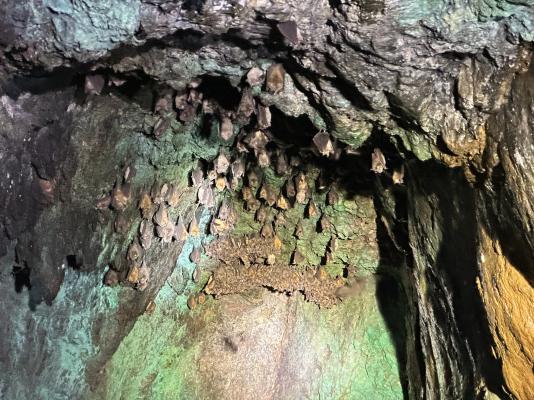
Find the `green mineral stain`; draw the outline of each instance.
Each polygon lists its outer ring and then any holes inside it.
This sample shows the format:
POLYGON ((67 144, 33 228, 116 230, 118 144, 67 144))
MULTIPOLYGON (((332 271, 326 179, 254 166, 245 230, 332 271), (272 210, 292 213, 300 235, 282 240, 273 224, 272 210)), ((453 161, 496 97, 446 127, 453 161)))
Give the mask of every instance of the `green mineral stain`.
MULTIPOLYGON (((109 373, 104 390, 106 399, 122 399, 126 398, 149 399, 197 399, 202 386, 193 380, 197 378, 194 371, 195 359, 199 351, 198 345, 194 343, 187 333, 188 328, 184 322, 188 317, 187 297, 189 293, 194 293, 202 287, 207 279, 206 274, 196 288, 190 278, 196 265, 189 260, 189 255, 194 247, 208 243, 213 237, 202 234, 196 237, 192 236, 188 237, 177 260, 176 267, 167 281, 158 294, 155 300, 157 307, 152 315, 143 315, 137 320, 133 330, 123 341, 108 367, 109 373), (137 349, 138 354, 132 353, 131 349, 137 349)), ((199 226, 204 233, 212 215, 206 210, 200 217, 199 226)))
POLYGON ((404 27, 413 27, 422 21, 433 26, 441 32, 456 35, 463 34, 467 38, 473 39, 466 35, 477 35, 476 29, 487 36, 488 31, 498 32, 498 21, 507 18, 507 25, 512 32, 520 36, 524 41, 532 41, 534 36, 532 2, 517 2, 498 0, 477 0, 468 2, 454 3, 445 2, 438 0, 409 0, 398 3, 390 12, 396 16, 397 22, 404 27))
POLYGON ((64 48, 68 51, 93 51, 108 50, 115 47, 121 42, 132 38, 140 23, 140 0, 112 0, 93 2, 82 0, 44 0, 44 7, 52 11, 51 15, 59 48, 64 48))
MULTIPOLYGON (((46 399, 58 399, 81 398, 81 394, 86 388, 85 383, 79 379, 84 375, 87 364, 98 352, 92 341, 92 330, 94 322, 99 318, 110 317, 117 309, 119 302, 119 289, 103 288, 101 283, 102 277, 100 272, 84 273, 84 274, 66 268, 64 281, 52 305, 41 304, 28 316, 24 312, 12 316, 12 331, 21 347, 31 345, 37 340, 46 341, 46 346, 38 356, 39 360, 30 361, 32 367, 37 367, 39 363, 46 363, 32 386, 36 388, 34 393, 27 393, 26 382, 14 380, 11 385, 3 388, 2 398, 11 399, 31 398, 46 399), (28 338, 28 323, 36 328, 41 335, 28 338), (91 289, 83 291, 83 296, 79 295, 81 287, 91 289), (46 368, 50 364, 54 368, 46 368)), ((23 292, 17 300, 21 302, 21 310, 27 309, 27 292, 23 292)), ((22 371, 27 362, 24 355, 18 362, 22 371)), ((13 354, 13 361, 17 360, 18 355, 13 354)), ((21 348, 20 354, 24 354, 21 348)))
POLYGON ((190 384, 195 363, 195 355, 199 349, 188 338, 186 325, 179 323, 183 315, 178 304, 173 308, 157 307, 153 315, 145 315, 140 317, 131 333, 123 340, 108 368, 110 372, 106 381, 106 399, 194 399, 196 388, 190 384))
POLYGON ((428 142, 430 141, 417 133, 408 131, 400 130, 400 129, 393 133, 400 138, 404 147, 408 150, 412 152, 419 160, 424 161, 429 160, 432 156, 432 150, 433 146, 428 142))
MULTIPOLYGON (((379 310, 374 293, 374 285, 357 297, 348 299, 334 309, 324 310, 304 301, 300 295, 291 300, 295 305, 291 312, 294 320, 286 346, 286 352, 302 362, 300 377, 309 379, 307 393, 296 393, 310 399, 399 399, 403 398, 394 346, 379 310)), ((191 311, 186 311, 185 296, 177 296, 164 288, 165 296, 157 296, 158 306, 153 314, 140 316, 131 332, 123 341, 106 369, 105 399, 209 399, 215 398, 206 394, 206 377, 210 375, 201 364, 206 336, 216 332, 220 310, 217 301, 210 300, 203 306, 191 311)), ((237 364, 224 366, 229 369, 241 367, 237 364)), ((270 318, 280 318, 279 314, 273 314, 270 318)), ((221 394, 220 399, 228 398, 221 394)))
POLYGON ((310 398, 315 399, 399 399, 403 398, 395 349, 380 312, 371 286, 357 297, 347 299, 340 305, 330 310, 318 312, 310 303, 299 303, 297 313, 302 320, 301 326, 308 334, 310 351, 327 357, 328 361, 321 364, 321 378, 314 382, 310 398))

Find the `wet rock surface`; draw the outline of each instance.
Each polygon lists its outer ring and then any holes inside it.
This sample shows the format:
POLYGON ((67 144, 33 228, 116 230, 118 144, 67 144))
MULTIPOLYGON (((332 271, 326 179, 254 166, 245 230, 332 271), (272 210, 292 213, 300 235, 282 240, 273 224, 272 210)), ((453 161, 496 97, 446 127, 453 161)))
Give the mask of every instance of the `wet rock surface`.
MULTIPOLYGON (((0 3, 0 164, 0 245, 3 318, 0 395, 16 394, 22 380, 37 382, 24 390, 47 398, 62 382, 35 378, 59 363, 62 355, 82 352, 60 368, 72 372, 58 397, 96 396, 114 372, 104 370, 143 312, 151 313, 161 290, 172 290, 186 315, 186 302, 199 313, 208 276, 216 267, 203 252, 214 237, 256 235, 269 251, 276 237, 283 243, 273 261, 270 251, 253 260, 215 258, 223 264, 259 264, 274 270, 281 259, 285 268, 314 267, 346 282, 344 267, 355 267, 358 275, 383 274, 401 283, 400 312, 382 312, 383 324, 392 331, 404 395, 410 398, 533 398, 531 316, 533 269, 532 206, 534 179, 532 152, 532 50, 534 11, 528 3, 507 1, 435 4, 430 2, 260 1, 45 1, 0 3), (223 198, 232 199, 236 215, 220 215, 223 198), (69 315, 85 319, 83 325, 62 325, 69 315), (41 360, 34 369, 28 368, 30 348, 41 360), (74 329, 80 329, 80 340, 62 341, 74 329), (29 340, 46 332, 48 342, 29 340), (268 171, 265 186, 262 174, 250 175, 255 170, 268 171), (101 304, 110 295, 114 304, 101 304), (84 343, 71 351, 72 343, 84 343)), ((302 317, 300 307, 316 306, 271 294, 266 297, 276 311, 287 305, 292 322, 302 317)), ((246 390, 231 394, 218 380, 217 365, 210 388, 231 398, 250 395, 246 390)), ((292 394, 282 379, 267 398, 292 394)), ((240 296, 232 295, 221 304, 243 304, 240 296)), ((262 279, 253 286, 273 287, 262 279)), ((179 358, 184 369, 192 359, 179 358)), ((157 381, 155 373, 142 387, 157 381)), ((204 351, 220 351, 208 343, 204 351)), ((387 295, 376 298, 383 307, 387 295)))

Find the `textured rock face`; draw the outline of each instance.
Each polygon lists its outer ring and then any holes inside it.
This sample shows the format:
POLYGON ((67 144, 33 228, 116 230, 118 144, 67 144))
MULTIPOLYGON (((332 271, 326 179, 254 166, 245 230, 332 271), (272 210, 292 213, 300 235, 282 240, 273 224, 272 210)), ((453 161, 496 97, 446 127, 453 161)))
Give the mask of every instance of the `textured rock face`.
POLYGON ((504 376, 511 392, 518 398, 532 398, 533 374, 523 374, 525 366, 532 363, 532 335, 525 332, 534 325, 532 314, 529 310, 534 294, 533 284, 534 268, 532 261, 532 191, 533 172, 532 163, 532 130, 534 125, 532 117, 532 86, 533 72, 531 64, 529 69, 516 76, 511 86, 509 101, 503 108, 488 121, 488 130, 491 136, 488 154, 493 154, 488 164, 492 166, 493 187, 491 191, 485 191, 478 196, 480 200, 479 247, 478 261, 480 270, 479 290, 488 310, 488 317, 494 341, 494 351, 502 361, 504 376), (494 151, 501 162, 497 164, 494 151))
MULTIPOLYGON (((92 295, 94 274, 123 257, 136 229, 133 205, 120 215, 95 210, 95 203, 110 190, 130 163, 138 169, 133 185, 135 202, 154 180, 174 178, 183 183, 192 159, 204 150, 186 136, 199 130, 199 125, 169 122, 168 130, 186 134, 157 142, 143 135, 157 123, 152 113, 154 94, 166 90, 182 91, 197 77, 210 78, 218 98, 230 98, 242 88, 246 72, 255 65, 265 69, 274 61, 281 62, 287 72, 282 93, 255 93, 285 131, 326 129, 334 138, 369 158, 372 146, 384 147, 387 162, 405 163, 405 190, 391 190, 388 177, 374 180, 374 197, 384 242, 402 261, 396 273, 407 297, 406 338, 397 343, 397 351, 405 355, 406 394, 411 398, 471 398, 495 393, 504 398, 532 399, 532 281, 534 174, 532 151, 534 73, 531 67, 534 11, 529 2, 331 1, 233 1, 213 0, 163 1, 4 1, 0 5, 3 16, 0 22, 0 162, 3 168, 0 178, 0 251, 4 272, 16 263, 14 271, 17 290, 29 289, 28 301, 32 309, 44 302, 56 307, 51 315, 60 315, 78 283, 82 294, 92 295), (101 96, 82 96, 82 79, 90 70, 105 74, 109 82, 125 80, 124 86, 106 88, 101 96), (278 22, 295 20, 301 40, 290 42, 275 28, 278 22), (90 274, 91 279, 73 280, 66 267, 90 274)), ((87 306, 95 323, 91 346, 102 346, 87 372, 89 383, 99 382, 100 370, 170 274, 180 249, 162 253, 159 247, 150 255, 158 276, 144 293, 121 292, 121 306, 112 309, 120 323, 110 323, 109 311, 79 300, 77 313, 87 306)), ((25 338, 41 332, 46 316, 28 314, 20 301, 1 301, 19 328, 15 334, 25 338)), ((2 356, 3 370, 24 368, 25 359, 2 356)), ((310 141, 298 136, 283 139, 307 147, 310 141)), ((5 349, 14 349, 16 341, 5 332, 5 349)), ((5 378, 0 384, 0 394, 13 393, 5 378)), ((40 342, 42 360, 50 360, 50 351, 40 342)), ((184 212, 194 199, 188 197, 180 205, 184 212)), ((50 329, 58 338, 66 331, 50 329)), ((30 381, 40 370, 25 374, 30 381)), ((125 273, 121 263, 113 267, 125 273)))
POLYGON ((408 216, 410 244, 414 250, 413 268, 407 275, 406 285, 416 298, 413 313, 420 316, 414 328, 420 330, 421 350, 424 355, 422 375, 410 381, 420 381, 429 398, 475 398, 475 389, 481 381, 492 386, 498 376, 495 364, 490 355, 489 334, 484 309, 476 290, 477 268, 477 227, 474 193, 458 171, 448 171, 443 168, 427 168, 412 169, 413 183, 407 201, 412 204, 408 216))
POLYGON ((290 297, 265 291, 252 292, 245 296, 227 296, 218 301, 210 301, 186 317, 177 312, 177 304, 170 299, 172 291, 163 290, 157 300, 158 306, 153 315, 141 317, 135 327, 121 345, 107 367, 108 373, 106 383, 98 388, 97 398, 116 399, 127 397, 153 398, 244 399, 252 397, 262 399, 319 397, 336 398, 371 398, 396 399, 402 396, 394 350, 382 323, 374 294, 375 286, 371 283, 364 291, 330 312, 319 311, 315 305, 304 302, 301 296, 290 297), (182 323, 179 330, 168 314, 173 314, 182 323), (158 340, 147 341, 147 332, 158 336, 158 340), (140 346, 149 346, 140 355, 134 351, 140 346), (143 365, 137 361, 138 357, 143 359, 143 365))
POLYGON ((533 388, 534 383, 532 375, 523 373, 531 367, 534 355, 532 351, 533 345, 530 332, 533 325, 531 306, 534 299, 534 291, 528 280, 507 258, 503 253, 500 243, 492 241, 483 230, 480 234, 481 241, 480 254, 481 278, 478 283, 482 298, 486 306, 491 330, 495 343, 494 351, 502 361, 503 374, 511 392, 518 398, 530 398, 534 395, 533 388))

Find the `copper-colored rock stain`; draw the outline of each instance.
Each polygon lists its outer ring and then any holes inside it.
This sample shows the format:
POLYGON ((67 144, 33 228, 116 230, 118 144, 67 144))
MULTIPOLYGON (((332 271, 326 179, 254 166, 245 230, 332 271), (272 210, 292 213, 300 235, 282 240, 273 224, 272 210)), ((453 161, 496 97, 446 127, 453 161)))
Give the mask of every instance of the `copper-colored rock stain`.
POLYGON ((480 261, 481 275, 477 283, 487 312, 490 328, 495 344, 494 348, 495 354, 502 362, 503 373, 507 386, 517 399, 534 399, 534 375, 533 371, 534 359, 534 315, 533 311, 534 297, 534 289, 525 277, 511 262, 503 253, 500 243, 491 239, 483 229, 480 233, 480 261))

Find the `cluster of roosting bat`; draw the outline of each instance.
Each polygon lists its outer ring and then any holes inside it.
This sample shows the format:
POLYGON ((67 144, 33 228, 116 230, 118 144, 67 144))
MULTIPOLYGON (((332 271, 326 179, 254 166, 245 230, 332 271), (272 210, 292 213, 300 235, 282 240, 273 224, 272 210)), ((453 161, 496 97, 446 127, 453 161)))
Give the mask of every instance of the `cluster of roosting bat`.
MULTIPOLYGON (((236 110, 224 110, 215 100, 205 97, 200 88, 201 80, 193 81, 183 93, 163 92, 155 104, 154 113, 157 118, 151 134, 159 140, 171 125, 172 119, 178 117, 184 124, 194 121, 200 113, 213 115, 218 123, 218 133, 224 144, 214 160, 200 160, 190 175, 190 188, 182 189, 172 184, 154 185, 150 193, 142 193, 139 206, 142 217, 138 233, 127 250, 128 273, 125 279, 120 279, 116 270, 110 269, 105 277, 105 284, 112 285, 124 280, 137 289, 144 290, 150 279, 150 269, 144 261, 144 254, 158 237, 163 244, 182 244, 190 235, 198 236, 202 233, 199 220, 203 210, 209 210, 212 216, 208 226, 209 235, 224 236, 232 230, 238 214, 233 200, 240 197, 246 211, 255 213, 255 220, 262 225, 257 238, 269 239, 275 250, 267 255, 241 261, 246 271, 251 266, 272 266, 276 264, 276 253, 283 245, 276 232, 278 226, 286 224, 284 212, 297 204, 304 205, 306 218, 318 218, 318 230, 329 231, 331 222, 315 203, 310 188, 327 190, 326 203, 331 206, 339 200, 336 188, 327 189, 332 182, 320 181, 311 183, 306 173, 306 154, 299 151, 291 153, 286 149, 291 148, 271 133, 271 110, 257 95, 263 88, 272 95, 284 91, 286 75, 282 64, 273 64, 265 71, 255 66, 245 75, 247 84, 242 90, 242 95, 236 110), (197 211, 186 221, 184 216, 170 217, 187 190, 196 190, 197 211), (286 182, 282 185, 273 185, 265 177, 267 170, 274 172, 286 182)), ((330 278, 322 268, 296 272, 281 264, 279 280, 274 273, 255 268, 255 272, 223 273, 219 271, 212 276, 203 293, 218 295, 238 292, 250 287, 265 286, 283 292, 302 291, 311 300, 322 306, 332 306, 342 297, 335 292, 344 286, 344 280, 330 278), (237 285, 237 281, 249 282, 245 285, 237 285)), ((131 180, 134 172, 132 168, 127 168, 122 179, 118 181, 110 194, 99 201, 96 208, 111 208, 123 211, 131 198, 131 180)), ((341 145, 327 132, 321 130, 311 137, 309 149, 312 156, 338 160, 347 149, 341 145)), ((380 175, 387 169, 385 156, 375 147, 371 162, 371 170, 380 175)), ((190 297, 189 304, 191 308, 205 301, 205 294, 190 297)), ((301 264, 305 257, 295 249, 291 257, 291 264, 301 264)), ((202 248, 195 248, 190 256, 192 262, 199 264, 202 248)), ((393 173, 394 183, 402 183, 403 171, 399 170, 393 173)), ((303 233, 303 227, 298 223, 293 234, 299 239, 303 233)), ((332 237, 326 259, 335 247, 336 238, 332 237)), ((86 88, 95 84, 86 81, 86 88)))

